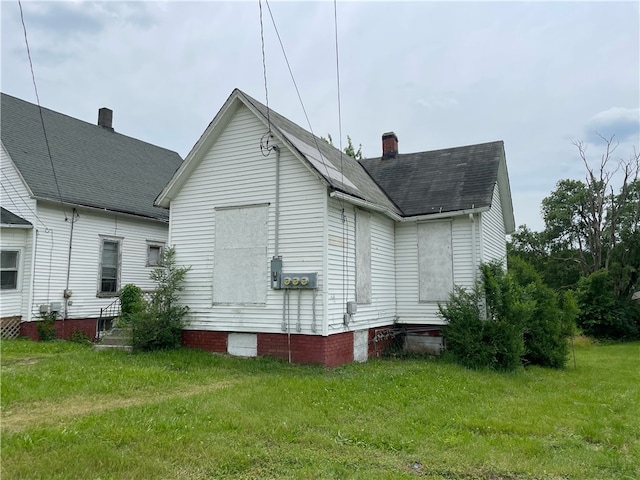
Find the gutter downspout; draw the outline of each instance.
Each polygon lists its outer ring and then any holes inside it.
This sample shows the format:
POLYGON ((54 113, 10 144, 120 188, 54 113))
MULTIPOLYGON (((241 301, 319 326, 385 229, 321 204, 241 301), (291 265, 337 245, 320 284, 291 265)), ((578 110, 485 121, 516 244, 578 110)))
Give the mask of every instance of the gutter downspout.
POLYGON ((469 213, 469 218, 471 222, 472 236, 472 254, 473 284, 475 285, 477 281, 477 268, 476 234, 476 225, 475 216, 473 213, 469 213))
POLYGON ((70 281, 70 270, 72 251, 72 244, 73 238, 74 226, 76 219, 77 212, 75 208, 72 209, 71 224, 68 254, 67 270, 66 279, 66 284, 64 294, 65 301, 64 302, 64 314, 63 321, 67 318, 68 314, 68 306, 69 298, 68 294, 70 281))
POLYGON ((39 230, 35 226, 33 230, 32 247, 31 268, 30 281, 29 294, 27 316, 27 321, 31 321, 33 316, 33 302, 34 296, 36 264, 37 245, 37 241, 39 230))

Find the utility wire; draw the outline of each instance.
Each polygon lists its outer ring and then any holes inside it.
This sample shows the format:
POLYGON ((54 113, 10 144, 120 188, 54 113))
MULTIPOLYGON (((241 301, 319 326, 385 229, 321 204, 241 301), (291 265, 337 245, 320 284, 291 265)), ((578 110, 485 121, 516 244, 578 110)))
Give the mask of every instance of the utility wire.
POLYGON ((325 162, 318 143, 317 138, 314 132, 305 107, 301 97, 301 95, 296 82, 280 35, 268 0, 265 0, 275 31, 281 47, 282 52, 290 74, 294 86, 300 103, 308 126, 313 138, 317 150, 319 154, 321 163, 324 165, 326 172, 328 181, 330 182, 330 176, 328 168, 325 162))
MULTIPOLYGON (((62 197, 55 169, 47 134, 38 92, 30 49, 28 41, 27 31, 24 18, 21 0, 17 0, 19 5, 21 21, 23 29, 25 42, 30 68, 36 98, 44 136, 46 146, 53 174, 54 182, 55 182, 61 205, 63 202, 62 197)), ((66 218, 66 211, 65 213, 65 220, 66 218)))
POLYGON ((262 53, 263 74, 264 78, 265 98, 266 99, 267 115, 268 129, 270 135, 271 132, 270 113, 268 96, 267 75, 266 63, 265 46, 264 38, 263 17, 262 2, 259 0, 260 22, 261 47, 262 53))
POLYGON ((25 206, 31 213, 34 217, 36 219, 44 226, 47 231, 49 228, 39 217, 29 205, 18 191, 9 178, 5 175, 2 183, 0 183, 0 187, 4 190, 7 196, 16 209, 16 210, 20 211, 19 207, 15 203, 11 197, 10 193, 6 190, 5 183, 8 183, 11 187, 16 195, 22 202, 25 206))
MULTIPOLYGON (((343 155, 342 132, 341 109, 340 83, 338 30, 337 15, 337 0, 334 0, 335 53, 336 57, 337 100, 338 110, 339 143, 340 157, 340 164, 341 182, 344 186, 344 174, 343 155)), ((343 298, 346 306, 348 291, 348 267, 347 262, 348 248, 348 244, 345 240, 346 218, 344 206, 342 199, 339 200, 342 208, 342 235, 343 239, 342 252, 343 259, 342 260, 343 275, 342 276, 343 298)))

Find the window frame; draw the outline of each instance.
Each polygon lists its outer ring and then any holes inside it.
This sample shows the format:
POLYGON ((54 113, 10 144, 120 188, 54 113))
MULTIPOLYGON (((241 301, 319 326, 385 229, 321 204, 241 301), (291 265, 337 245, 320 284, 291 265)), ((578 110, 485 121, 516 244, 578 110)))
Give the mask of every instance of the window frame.
POLYGON ((146 241, 147 247, 147 253, 145 266, 154 268, 161 266, 165 248, 167 244, 164 242, 149 240, 146 241), (158 259, 157 263, 152 263, 150 256, 151 250, 156 248, 160 249, 159 250, 158 259))
POLYGON ((20 290, 21 272, 22 249, 21 248, 6 246, 8 247, 1 247, 0 252, 15 252, 16 254, 15 268, 2 268, 2 265, 0 263, 0 277, 4 271, 11 272, 15 271, 15 286, 12 288, 3 288, 0 283, 0 290, 6 293, 16 292, 20 290))
POLYGON ((100 235, 99 263, 98 266, 97 291, 97 297, 104 298, 114 297, 118 296, 121 285, 122 255, 122 245, 124 238, 122 237, 109 236, 105 235, 100 235), (104 246, 106 242, 111 243, 115 243, 117 246, 116 280, 115 291, 103 291, 102 287, 104 279, 103 273, 104 265, 104 246))

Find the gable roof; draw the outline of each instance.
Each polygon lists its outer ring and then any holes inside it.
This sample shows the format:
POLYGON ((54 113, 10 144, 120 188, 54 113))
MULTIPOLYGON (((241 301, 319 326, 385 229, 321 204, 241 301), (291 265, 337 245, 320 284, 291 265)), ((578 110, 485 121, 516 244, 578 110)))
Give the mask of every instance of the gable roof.
POLYGON ((180 168, 156 200, 157 204, 167 207, 234 115, 240 105, 244 105, 267 126, 270 122, 272 134, 308 166, 331 190, 331 195, 385 213, 395 220, 404 221, 420 216, 487 210, 491 205, 494 185, 498 184, 505 222, 505 229, 509 233, 515 229, 503 141, 419 153, 400 155, 393 159, 374 158, 358 161, 274 111, 240 90, 235 89, 191 150, 180 168))
POLYGON ((3 207, 0 207, 0 225, 5 226, 23 228, 31 228, 32 224, 25 219, 11 212, 3 207))
POLYGON ((494 142, 407 154, 400 154, 393 158, 378 158, 364 159, 359 162, 399 208, 404 216, 413 216, 487 208, 491 206, 493 190, 498 178, 499 163, 504 160, 504 148, 502 140, 494 142))
POLYGON ((4 146, 35 198, 74 205, 90 207, 167 221, 169 212, 154 205, 154 199, 183 161, 177 153, 68 116, 45 108, 41 110, 52 161, 49 157, 38 106, 3 93, 1 97, 1 138, 4 146), (55 165, 55 175, 51 165, 55 165))
POLYGON ((319 177, 322 181, 334 191, 343 192, 350 196, 370 202, 396 214, 400 213, 393 203, 354 158, 350 157, 320 138, 312 134, 271 109, 267 112, 267 107, 260 102, 238 89, 235 89, 187 156, 184 163, 156 200, 156 204, 168 207, 171 200, 184 183, 206 151, 212 144, 241 105, 245 106, 267 126, 270 122, 272 135, 285 145, 319 177))

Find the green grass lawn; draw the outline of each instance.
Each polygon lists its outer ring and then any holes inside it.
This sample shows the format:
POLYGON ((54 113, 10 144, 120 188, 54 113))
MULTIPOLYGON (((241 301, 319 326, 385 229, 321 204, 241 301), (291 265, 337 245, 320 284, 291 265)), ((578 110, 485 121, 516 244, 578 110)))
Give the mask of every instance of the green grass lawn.
POLYGON ((96 479, 321 478, 540 479, 640 479, 640 343, 609 345, 582 345, 576 348, 577 367, 559 371, 531 367, 512 374, 466 370, 441 360, 377 360, 330 369, 313 366, 292 365, 268 359, 236 359, 188 349, 134 355, 118 352, 94 352, 91 347, 65 342, 36 343, 20 340, 1 342, 2 479, 96 479))

